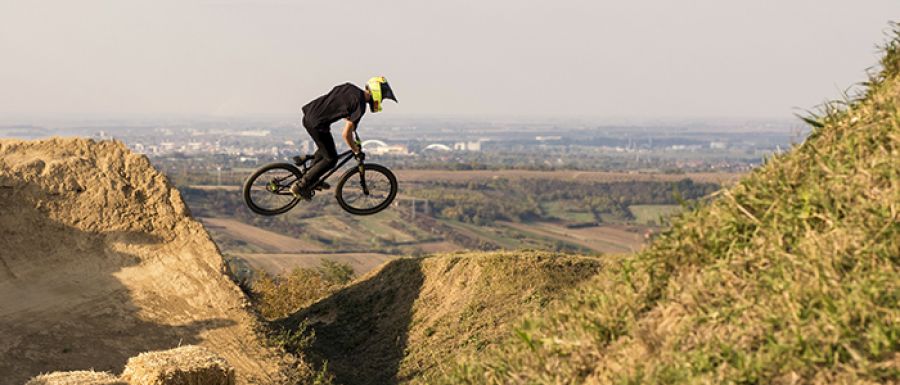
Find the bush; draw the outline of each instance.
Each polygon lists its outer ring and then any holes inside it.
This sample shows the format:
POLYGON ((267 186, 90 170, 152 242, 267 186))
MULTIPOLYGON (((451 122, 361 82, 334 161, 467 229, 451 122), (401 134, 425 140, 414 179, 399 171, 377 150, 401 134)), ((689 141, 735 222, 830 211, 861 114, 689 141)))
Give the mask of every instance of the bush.
POLYGON ((258 312, 267 319, 271 320, 284 317, 293 313, 302 308, 311 304, 343 287, 354 278, 353 270, 349 265, 332 261, 324 258, 319 268, 296 268, 289 273, 277 277, 263 271, 258 271, 256 280, 251 284, 251 296, 258 312))
POLYGON ((349 283, 355 277, 354 270, 348 265, 350 264, 336 262, 328 259, 323 259, 321 262, 321 266, 317 269, 325 281, 342 285, 349 283))

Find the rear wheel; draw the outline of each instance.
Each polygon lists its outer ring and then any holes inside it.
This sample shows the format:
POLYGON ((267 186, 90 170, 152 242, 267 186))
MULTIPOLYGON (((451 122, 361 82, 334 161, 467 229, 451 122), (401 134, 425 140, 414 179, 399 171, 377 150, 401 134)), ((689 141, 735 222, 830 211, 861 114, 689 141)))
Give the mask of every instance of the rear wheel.
POLYGON ((360 167, 354 167, 342 175, 336 187, 336 198, 341 207, 349 213, 357 215, 369 215, 377 213, 388 207, 396 196, 398 190, 396 177, 388 168, 375 164, 363 164, 364 172, 360 173, 360 167))
POLYGON ((264 166, 256 171, 248 178, 243 187, 243 198, 248 207, 257 214, 270 216, 285 213, 294 207, 300 201, 300 197, 294 197, 290 190, 291 185, 302 178, 302 173, 293 165, 286 163, 272 163, 264 166))

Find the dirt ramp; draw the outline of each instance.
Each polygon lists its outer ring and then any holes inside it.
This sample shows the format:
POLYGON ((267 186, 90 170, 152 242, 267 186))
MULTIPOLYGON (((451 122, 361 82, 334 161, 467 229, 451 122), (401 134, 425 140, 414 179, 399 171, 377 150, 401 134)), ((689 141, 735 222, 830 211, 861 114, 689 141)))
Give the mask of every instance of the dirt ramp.
POLYGON ((327 361, 327 368, 335 377, 336 382, 344 385, 406 383, 414 380, 428 382, 427 378, 448 368, 457 359, 480 351, 513 333, 517 320, 524 314, 539 310, 580 282, 596 274, 600 267, 599 259, 523 251, 517 252, 452 254, 425 258, 405 258, 389 262, 346 289, 282 321, 282 326, 295 330, 302 329, 304 321, 310 325, 306 332, 315 331, 314 343, 305 353, 320 364, 327 361))
POLYGON ((164 350, 184 344, 198 344, 225 358, 235 369, 238 383, 266 383, 278 380, 278 361, 253 333, 255 319, 244 310, 244 298, 239 289, 226 277, 221 256, 201 224, 191 218, 179 194, 145 157, 131 153, 122 143, 72 139, 53 139, 31 142, 0 140, 0 374, 0 384, 20 384, 44 371, 93 369, 121 373, 128 358, 149 350, 164 350))

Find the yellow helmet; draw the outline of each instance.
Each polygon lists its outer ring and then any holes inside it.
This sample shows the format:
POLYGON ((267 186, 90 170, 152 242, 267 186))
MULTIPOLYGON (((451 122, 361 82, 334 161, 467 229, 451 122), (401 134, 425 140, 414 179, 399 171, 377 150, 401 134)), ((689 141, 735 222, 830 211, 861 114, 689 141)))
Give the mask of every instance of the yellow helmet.
POLYGON ((366 85, 366 89, 370 91, 372 102, 370 109, 374 112, 379 112, 382 110, 382 106, 381 106, 383 99, 389 99, 398 102, 390 86, 385 77, 381 76, 376 76, 369 79, 366 85))

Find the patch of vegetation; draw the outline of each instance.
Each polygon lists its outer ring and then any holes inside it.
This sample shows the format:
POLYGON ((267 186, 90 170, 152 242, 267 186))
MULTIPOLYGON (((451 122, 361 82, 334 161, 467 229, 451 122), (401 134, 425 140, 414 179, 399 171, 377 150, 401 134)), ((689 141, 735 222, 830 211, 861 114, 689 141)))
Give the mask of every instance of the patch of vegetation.
POLYGON ((293 329, 279 328, 272 330, 269 334, 269 341, 277 346, 289 351, 300 351, 310 347, 315 339, 315 332, 309 329, 308 322, 302 322, 293 329))
MULTIPOLYGON (((354 277, 353 269, 349 265, 332 261, 324 258, 318 268, 297 268, 286 274, 278 276, 273 276, 262 270, 254 272, 254 279, 249 285, 250 296, 257 311, 266 319, 273 320, 287 316, 338 290, 350 282, 354 277)), ((294 338, 292 333, 291 336, 280 335, 280 341, 294 338)))
POLYGON ((764 384, 769 383, 853 384, 897 383, 900 379, 897 359, 900 355, 900 153, 900 32, 887 47, 881 72, 871 76, 866 92, 855 98, 825 105, 822 113, 804 118, 815 128, 807 140, 787 154, 774 157, 735 186, 717 194, 713 199, 673 219, 672 227, 661 234, 649 248, 635 256, 608 256, 603 271, 550 311, 528 318, 499 346, 436 375, 412 381, 431 384, 584 383, 651 384, 692 383, 764 384))
POLYGON ((679 205, 632 205, 628 208, 634 218, 634 222, 639 224, 650 225, 659 225, 665 223, 666 219, 682 211, 682 207, 679 205))

